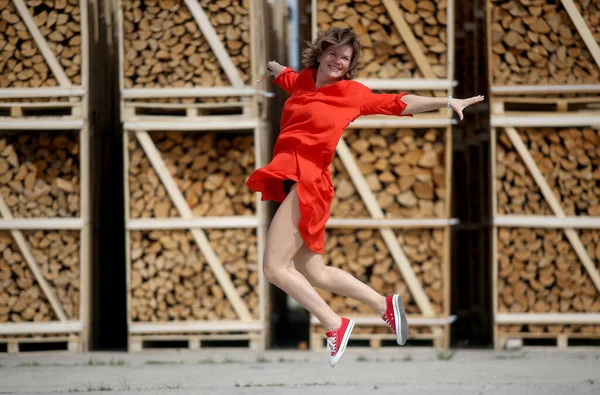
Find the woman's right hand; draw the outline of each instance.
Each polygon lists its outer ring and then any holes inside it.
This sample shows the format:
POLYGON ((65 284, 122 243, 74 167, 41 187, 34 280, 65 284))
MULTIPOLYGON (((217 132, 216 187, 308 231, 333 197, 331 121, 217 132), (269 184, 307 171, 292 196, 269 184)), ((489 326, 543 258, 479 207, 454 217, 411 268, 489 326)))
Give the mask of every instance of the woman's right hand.
POLYGON ((276 64, 276 62, 272 61, 268 61, 270 62, 267 62, 265 67, 265 71, 262 75, 256 82, 257 83, 261 83, 269 76, 274 74, 270 65, 271 64, 276 64))

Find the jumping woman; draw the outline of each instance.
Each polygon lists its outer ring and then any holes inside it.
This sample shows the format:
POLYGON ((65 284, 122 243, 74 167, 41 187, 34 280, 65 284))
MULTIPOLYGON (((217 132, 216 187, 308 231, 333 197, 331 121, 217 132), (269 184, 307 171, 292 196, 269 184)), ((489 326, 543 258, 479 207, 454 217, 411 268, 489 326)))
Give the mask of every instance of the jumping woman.
POLYGON ((304 69, 299 73, 274 61, 267 62, 265 72, 258 83, 271 75, 275 76, 274 82, 291 95, 285 103, 282 114, 280 132, 274 148, 272 161, 264 167, 256 170, 246 182, 251 191, 261 192, 263 200, 274 200, 281 203, 269 227, 264 255, 263 270, 267 280, 284 291, 316 317, 325 328, 328 348, 331 352, 330 365, 334 367, 343 354, 355 323, 350 319, 338 316, 319 295, 314 287, 352 298, 368 305, 380 316, 395 334, 398 344, 404 345, 408 336, 408 327, 402 297, 398 294, 384 297, 351 275, 337 268, 325 266, 323 259, 325 228, 334 194, 329 168, 338 143, 346 127, 359 116, 378 114, 403 116, 450 107, 463 119, 462 109, 483 100, 483 95, 465 99, 425 97, 403 93, 395 94, 375 94, 365 86, 353 80, 360 60, 361 45, 355 33, 349 28, 333 27, 322 33, 303 51, 302 62, 304 69))

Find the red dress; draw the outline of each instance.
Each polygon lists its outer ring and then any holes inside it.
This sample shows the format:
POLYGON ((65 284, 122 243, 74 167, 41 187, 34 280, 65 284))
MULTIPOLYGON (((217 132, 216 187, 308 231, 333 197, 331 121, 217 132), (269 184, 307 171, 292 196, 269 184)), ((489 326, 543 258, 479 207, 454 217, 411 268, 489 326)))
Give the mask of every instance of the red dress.
POLYGON ((296 190, 299 198, 301 217, 299 224, 299 231, 306 245, 315 252, 322 254, 324 249, 325 225, 330 216, 330 207, 334 194, 329 168, 337 145, 346 127, 359 116, 376 114, 401 115, 406 105, 400 98, 407 93, 393 94, 375 94, 367 87, 355 81, 343 80, 317 89, 315 83, 316 69, 305 69, 298 73, 287 67, 273 82, 281 87, 291 95, 285 103, 282 115, 280 132, 274 148, 272 161, 264 167, 256 170, 248 179, 247 184, 253 192, 261 192, 263 200, 274 200, 280 203, 286 198, 282 182, 287 179, 297 182, 296 190))

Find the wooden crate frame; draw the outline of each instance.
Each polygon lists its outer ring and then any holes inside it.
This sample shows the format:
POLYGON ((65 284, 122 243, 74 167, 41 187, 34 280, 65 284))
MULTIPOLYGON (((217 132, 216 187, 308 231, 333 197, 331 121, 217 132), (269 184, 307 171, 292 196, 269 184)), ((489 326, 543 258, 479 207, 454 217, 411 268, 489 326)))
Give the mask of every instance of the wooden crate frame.
POLYGON ((119 65, 121 101, 121 112, 123 121, 146 121, 154 119, 163 120, 169 119, 176 122, 210 122, 214 119, 221 120, 247 118, 257 116, 264 119, 266 110, 266 98, 274 95, 265 90, 267 81, 263 82, 258 89, 253 82, 263 72, 266 59, 266 50, 264 44, 266 37, 266 25, 267 21, 263 18, 266 5, 263 0, 250 2, 251 65, 251 76, 249 84, 245 84, 231 58, 210 22, 198 0, 182 0, 192 15, 194 20, 209 44, 211 49, 230 82, 231 86, 211 87, 167 88, 124 88, 124 40, 122 0, 118 0, 119 49, 120 61, 119 65), (174 98, 237 97, 240 102, 228 103, 216 103, 212 105, 189 104, 147 103, 135 102, 139 99, 166 99, 174 98), (173 117, 162 115, 157 116, 136 114, 137 110, 144 108, 155 108, 184 110, 183 116, 173 117), (229 116, 198 115, 198 111, 223 108, 238 108, 237 114, 229 116))
MULTIPOLYGON (((73 85, 43 36, 29 12, 24 0, 11 0, 40 52, 58 83, 58 87, 26 88, 0 88, 0 100, 26 98, 32 99, 39 98, 68 98, 73 107, 73 112, 71 116, 65 118, 80 118, 81 114, 87 114, 87 97, 89 86, 89 56, 88 6, 88 0, 80 0, 79 5, 81 12, 81 54, 82 58, 81 69, 81 85, 73 85)), ((63 106, 51 101, 45 105, 51 108, 53 104, 58 107, 63 106)), ((0 124, 10 119, 0 118, 0 124)), ((18 116, 18 110, 11 110, 18 116)), ((20 108, 17 104, 11 108, 20 108)))
MULTIPOLYGON (((408 316, 409 325, 429 326, 432 330, 432 335, 428 337, 433 341, 434 347, 444 349, 450 346, 450 325, 455 319, 450 313, 450 228, 458 221, 449 217, 451 205, 452 149, 452 119, 439 117, 439 122, 427 123, 427 119, 380 117, 365 117, 349 125, 350 129, 402 127, 415 128, 446 126, 445 142, 446 187, 445 218, 425 219, 395 219, 385 218, 384 213, 343 137, 336 148, 336 152, 342 161, 353 184, 372 218, 329 218, 326 227, 333 229, 347 228, 362 229, 378 229, 412 295, 423 314, 408 316), (395 235, 394 229, 432 229, 443 228, 445 232, 442 262, 442 268, 444 288, 444 307, 442 315, 436 315, 429 299, 425 293, 412 268, 409 261, 395 235)), ((310 326, 310 345, 312 349, 321 349, 323 335, 316 330, 320 325, 316 317, 311 315, 310 326)), ((357 321, 357 325, 378 326, 386 326, 378 316, 349 316, 357 321)), ((375 339, 375 346, 387 337, 378 334, 364 334, 359 336, 360 339, 375 339)))
POLYGON ((519 227, 563 229, 565 235, 595 287, 600 291, 600 275, 582 243, 576 229, 600 229, 600 217, 566 216, 558 198, 554 196, 551 189, 529 151, 514 126, 532 127, 589 126, 600 125, 600 112, 585 117, 561 117, 569 119, 563 123, 551 121, 560 117, 539 116, 519 117, 509 116, 495 119, 492 115, 492 125, 490 151, 492 167, 491 180, 496 181, 496 148, 499 128, 504 130, 554 214, 550 216, 520 215, 499 215, 497 209, 497 193, 493 190, 492 197, 493 229, 492 242, 492 277, 494 328, 494 349, 503 349, 508 338, 557 338, 557 347, 566 347, 569 338, 590 338, 583 335, 575 334, 536 334, 503 332, 498 328, 503 324, 600 324, 600 314, 590 313, 500 313, 498 307, 498 229, 508 227, 519 227))
MULTIPOLYGON (((249 228, 256 229, 257 241, 257 262, 261 268, 267 228, 266 207, 256 193, 256 216, 195 217, 148 132, 165 130, 178 131, 231 131, 231 123, 178 124, 150 122, 141 125, 137 122, 126 122, 124 130, 124 163, 126 230, 127 302, 129 345, 131 351, 143 350, 143 340, 189 340, 191 349, 203 338, 214 332, 243 332, 242 338, 248 339, 250 348, 264 351, 268 341, 268 294, 263 272, 259 270, 258 296, 259 300, 259 320, 253 319, 248 309, 234 287, 219 258, 212 248, 203 229, 230 228, 249 228), (239 320, 217 321, 133 322, 131 316, 131 256, 130 231, 149 230, 183 229, 191 232, 199 250, 204 256, 223 292, 240 318, 239 320), (130 219, 128 178, 129 164, 128 142, 130 133, 133 134, 142 148, 181 217, 161 219, 150 218, 130 219)), ((266 124, 252 119, 241 122, 234 130, 238 133, 241 129, 253 134, 256 166, 262 166, 264 153, 262 141, 266 124)), ((230 335, 222 340, 239 340, 240 335, 230 335)))
MULTIPOLYGON (((58 318, 58 321, 40 323, 36 322, 4 323, 0 324, 0 335, 8 337, 12 336, 52 334, 66 336, 69 351, 87 351, 90 332, 91 316, 90 312, 91 304, 90 205, 90 165, 89 161, 90 143, 88 123, 81 119, 70 121, 55 121, 50 124, 44 120, 4 122, 0 123, 0 130, 12 130, 27 129, 29 133, 33 130, 79 130, 79 138, 80 150, 79 154, 80 170, 80 218, 15 218, 0 194, 0 230, 9 230, 34 277, 58 318), (68 319, 52 287, 44 277, 29 246, 23 230, 79 230, 80 289, 79 320, 68 319)), ((35 337, 30 339, 16 338, 6 341, 9 345, 9 352, 18 352, 18 343, 41 343, 54 341, 35 337)))
MULTIPOLYGON (((397 3, 397 0, 382 0, 383 5, 386 7, 389 16, 402 38, 414 59, 417 66, 425 78, 419 79, 356 79, 373 90, 433 90, 436 96, 444 96, 452 93, 452 89, 456 86, 457 82, 453 80, 454 72, 454 46, 454 16, 455 8, 454 0, 448 0, 447 15, 447 49, 448 59, 447 72, 448 78, 442 79, 436 76, 433 72, 430 65, 418 44, 417 40, 397 3)), ((317 16, 318 2, 324 0, 311 0, 311 8, 312 12, 311 16, 312 38, 316 38, 318 30, 317 16)))
MULTIPOLYGON (((488 65, 488 80, 490 83, 490 92, 492 96, 497 95, 523 94, 534 95, 541 95, 560 92, 600 93, 600 84, 555 85, 511 85, 505 86, 493 84, 493 70, 491 66, 492 52, 492 44, 491 14, 493 7, 491 0, 487 0, 486 7, 487 47, 488 65)), ((560 2, 568 14, 573 23, 592 56, 596 65, 600 68, 600 45, 595 39, 580 12, 578 11, 574 0, 561 0, 560 2)))

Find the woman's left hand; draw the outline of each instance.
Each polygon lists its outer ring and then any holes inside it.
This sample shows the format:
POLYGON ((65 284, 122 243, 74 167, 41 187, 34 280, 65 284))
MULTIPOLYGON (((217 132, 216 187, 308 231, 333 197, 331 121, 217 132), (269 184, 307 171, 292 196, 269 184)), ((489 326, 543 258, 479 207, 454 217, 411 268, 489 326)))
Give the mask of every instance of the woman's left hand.
POLYGON ((463 120, 463 110, 467 107, 476 103, 480 102, 484 100, 484 96, 482 95, 477 96, 465 99, 454 99, 454 98, 450 100, 450 107, 459 115, 460 120, 463 120))

